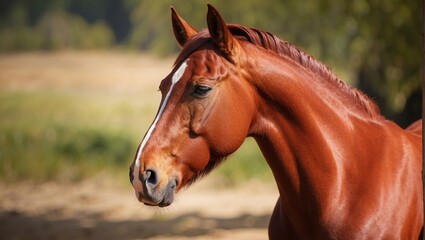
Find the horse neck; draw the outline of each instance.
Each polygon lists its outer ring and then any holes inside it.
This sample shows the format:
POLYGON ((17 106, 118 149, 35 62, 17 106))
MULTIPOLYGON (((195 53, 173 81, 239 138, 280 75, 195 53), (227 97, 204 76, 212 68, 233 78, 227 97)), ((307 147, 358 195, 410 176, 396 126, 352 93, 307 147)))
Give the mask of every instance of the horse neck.
POLYGON ((280 192, 282 206, 290 216, 293 210, 293 219, 302 218, 301 210, 308 205, 311 211, 316 211, 318 215, 324 210, 320 204, 325 203, 329 206, 337 203, 330 203, 329 196, 338 196, 339 177, 343 164, 340 149, 349 141, 354 127, 351 120, 355 119, 363 121, 367 118, 350 108, 344 106, 344 101, 338 94, 329 92, 328 87, 323 81, 314 79, 314 75, 289 59, 262 52, 263 55, 249 61, 251 65, 245 69, 256 69, 249 74, 251 83, 258 95, 258 114, 254 117, 251 134, 257 142, 273 172, 280 192))

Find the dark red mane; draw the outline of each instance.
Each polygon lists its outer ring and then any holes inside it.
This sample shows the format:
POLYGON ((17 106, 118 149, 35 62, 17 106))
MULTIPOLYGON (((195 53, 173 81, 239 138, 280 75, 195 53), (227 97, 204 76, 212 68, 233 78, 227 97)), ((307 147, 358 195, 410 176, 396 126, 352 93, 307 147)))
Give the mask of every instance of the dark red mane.
MULTIPOLYGON (((326 66, 314 58, 290 43, 283 41, 276 36, 266 31, 235 24, 227 24, 230 31, 238 40, 246 41, 276 53, 281 56, 289 58, 305 68, 318 75, 321 79, 326 81, 353 99, 358 107, 369 115, 374 118, 381 118, 380 111, 376 104, 363 93, 360 91, 346 84, 342 81, 326 66)), ((207 30, 202 30, 187 43, 176 60, 175 64, 179 63, 186 59, 190 54, 206 44, 212 41, 210 36, 207 30)))

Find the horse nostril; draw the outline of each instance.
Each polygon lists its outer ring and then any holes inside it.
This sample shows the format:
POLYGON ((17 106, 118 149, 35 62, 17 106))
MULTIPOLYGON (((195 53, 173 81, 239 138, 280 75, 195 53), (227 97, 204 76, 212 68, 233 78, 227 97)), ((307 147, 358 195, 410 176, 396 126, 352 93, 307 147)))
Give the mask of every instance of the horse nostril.
POLYGON ((153 170, 146 170, 145 175, 145 179, 146 183, 152 186, 153 187, 155 187, 158 183, 158 178, 157 173, 153 170))

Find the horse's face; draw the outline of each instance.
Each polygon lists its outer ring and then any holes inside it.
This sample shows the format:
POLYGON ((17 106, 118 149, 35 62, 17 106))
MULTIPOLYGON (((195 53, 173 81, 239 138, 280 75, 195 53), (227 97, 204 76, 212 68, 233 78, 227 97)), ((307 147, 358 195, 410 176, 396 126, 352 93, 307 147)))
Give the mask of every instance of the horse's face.
MULTIPOLYGON (((162 99, 157 115, 139 147, 135 159, 130 168, 130 179, 135 189, 138 199, 145 204, 164 207, 172 203, 176 191, 196 180, 200 176, 210 171, 224 157, 235 151, 243 142, 248 133, 251 122, 253 111, 252 97, 249 88, 245 83, 241 73, 235 64, 228 61, 219 46, 213 41, 207 41, 202 46, 187 53, 176 65, 174 69, 160 84, 162 99)), ((173 27, 183 27, 185 36, 175 35, 181 45, 198 34, 194 29, 190 27, 173 12, 173 27), (187 35, 193 30, 192 36, 187 35)), ((199 32, 205 36, 207 31, 199 32)))

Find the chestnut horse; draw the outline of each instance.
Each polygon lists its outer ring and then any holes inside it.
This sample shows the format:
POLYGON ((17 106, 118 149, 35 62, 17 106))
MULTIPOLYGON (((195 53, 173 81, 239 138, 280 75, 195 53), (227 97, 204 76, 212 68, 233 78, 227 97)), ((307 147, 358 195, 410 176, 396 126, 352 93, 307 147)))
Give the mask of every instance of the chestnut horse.
POLYGON ((238 149, 246 137, 251 136, 256 140, 272 171, 280 194, 269 224, 269 238, 275 239, 418 239, 423 225, 422 172, 422 122, 418 121, 405 130, 382 116, 375 104, 359 91, 343 83, 324 65, 292 45, 265 31, 232 24, 226 24, 216 9, 208 4, 207 29, 198 31, 185 21, 172 9, 172 23, 175 36, 182 50, 175 62, 174 69, 160 84, 162 98, 158 112, 139 147, 135 159, 130 168, 130 179, 139 201, 147 205, 165 207, 172 203, 176 192, 209 172, 227 156, 238 149))

